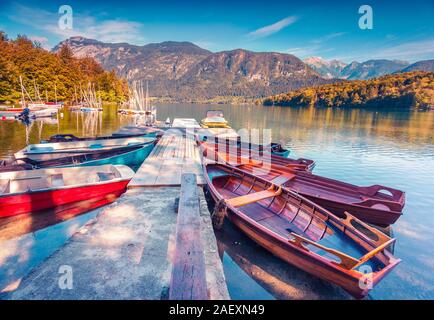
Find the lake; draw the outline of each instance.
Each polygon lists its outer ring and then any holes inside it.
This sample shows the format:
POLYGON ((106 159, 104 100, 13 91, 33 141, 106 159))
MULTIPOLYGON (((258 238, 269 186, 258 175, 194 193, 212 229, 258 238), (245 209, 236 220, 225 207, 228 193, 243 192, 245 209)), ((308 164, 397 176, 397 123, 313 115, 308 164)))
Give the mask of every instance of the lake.
MULTIPOLYGON (((406 191, 406 204, 403 217, 392 227, 396 238, 395 255, 402 259, 402 263, 375 288, 369 296, 374 299, 434 299, 434 126, 434 111, 398 110, 377 110, 307 109, 276 107, 182 104, 158 104, 158 118, 163 121, 168 117, 192 117, 200 120, 208 109, 221 109, 234 129, 272 129, 273 140, 289 147, 293 158, 301 157, 314 159, 317 164, 313 173, 359 185, 381 184, 406 191)), ((217 233, 219 252, 222 258, 231 298, 256 299, 297 298, 348 298, 341 290, 283 263, 242 235, 230 224, 217 233)), ((70 133, 81 136, 108 134, 133 121, 131 117, 117 115, 114 106, 106 106, 100 115, 64 112, 59 118, 34 122, 29 128, 18 122, 0 121, 0 157, 10 156, 28 143, 35 143, 57 133, 70 133)), ((14 276, 0 268, 0 287, 6 283, 1 277, 14 276)), ((84 214, 74 226, 78 228, 87 220, 84 214)), ((64 229, 62 234, 71 234, 71 222, 64 229)))

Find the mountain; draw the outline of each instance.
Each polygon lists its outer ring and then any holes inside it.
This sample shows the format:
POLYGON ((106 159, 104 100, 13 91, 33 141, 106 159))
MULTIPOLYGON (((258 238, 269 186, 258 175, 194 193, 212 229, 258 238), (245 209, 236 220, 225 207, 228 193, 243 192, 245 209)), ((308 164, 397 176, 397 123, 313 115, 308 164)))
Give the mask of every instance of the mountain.
POLYGON ((269 52, 264 52, 258 53, 240 49, 235 50, 220 52, 212 54, 196 65, 180 79, 179 83, 181 92, 189 95, 188 90, 192 90, 195 94, 208 99, 218 96, 238 96, 261 97, 279 92, 279 93, 299 88, 327 82, 299 59, 292 55, 269 52))
POLYGON ((400 71, 400 72, 419 71, 434 71, 434 59, 430 60, 427 60, 419 61, 408 66, 400 71))
POLYGON ((401 70, 409 65, 409 63, 405 61, 380 59, 381 60, 369 60, 361 63, 356 61, 351 62, 349 65, 337 60, 332 60, 328 61, 318 57, 310 57, 303 61, 319 73, 322 77, 327 79, 334 78, 353 80, 364 80, 374 78, 393 73, 397 71, 401 70))
POLYGON ((341 78, 341 73, 343 69, 347 66, 347 64, 338 60, 326 60, 319 57, 311 57, 304 60, 303 61, 316 71, 323 77, 327 79, 336 78, 341 78))
POLYGON ((106 43, 81 37, 72 37, 58 44, 53 50, 57 52, 65 43, 69 46, 76 57, 90 56, 100 62, 106 70, 114 69, 118 75, 126 78, 130 81, 139 80, 148 80, 152 96, 168 98, 176 100, 209 100, 218 97, 249 97, 253 98, 285 92, 302 87, 331 82, 322 77, 294 55, 268 52, 253 52, 241 49, 214 53, 201 48, 191 42, 173 42, 173 41, 136 46, 125 43, 106 43))
POLYGON ((364 80, 374 78, 393 73, 404 68, 410 64, 405 61, 379 59, 381 60, 370 60, 360 63, 355 61, 346 66, 342 71, 340 78, 344 79, 353 80, 355 79, 360 80, 364 80))

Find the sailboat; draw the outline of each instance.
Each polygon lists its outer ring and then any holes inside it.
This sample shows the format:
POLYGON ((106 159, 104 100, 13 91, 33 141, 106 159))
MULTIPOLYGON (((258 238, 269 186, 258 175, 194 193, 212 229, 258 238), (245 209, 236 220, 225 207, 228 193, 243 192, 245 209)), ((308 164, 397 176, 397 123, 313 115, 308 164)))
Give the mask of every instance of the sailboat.
POLYGON ((103 111, 102 107, 102 103, 101 96, 99 93, 97 94, 95 90, 95 86, 90 83, 88 85, 88 90, 83 91, 81 92, 84 99, 85 105, 84 105, 80 107, 80 111, 84 112, 88 112, 103 111))
POLYGON ((140 118, 141 122, 148 126, 152 126, 156 121, 156 108, 150 105, 149 98, 149 90, 148 81, 146 84, 146 95, 143 91, 142 81, 134 82, 133 83, 130 90, 130 100, 124 105, 128 108, 122 108, 117 111, 122 114, 135 115, 143 116, 143 118, 140 118))
POLYGON ((30 109, 35 108, 60 108, 64 107, 62 103, 58 103, 57 98, 57 88, 56 83, 54 84, 55 96, 55 101, 51 103, 48 99, 48 94, 46 90, 45 93, 46 98, 45 102, 44 102, 40 95, 39 88, 36 84, 35 78, 33 81, 34 83, 34 88, 35 102, 29 103, 28 106, 30 109))
POLYGON ((34 102, 23 83, 22 77, 19 76, 22 96, 21 104, 23 109, 23 112, 26 107, 29 109, 30 113, 26 115, 24 114, 19 114, 19 116, 29 117, 34 118, 45 117, 49 117, 57 115, 58 109, 57 107, 50 107, 44 104, 41 99, 37 88, 35 83, 35 100, 39 100, 39 102, 34 102), (26 95, 30 101, 30 103, 26 103, 26 95))

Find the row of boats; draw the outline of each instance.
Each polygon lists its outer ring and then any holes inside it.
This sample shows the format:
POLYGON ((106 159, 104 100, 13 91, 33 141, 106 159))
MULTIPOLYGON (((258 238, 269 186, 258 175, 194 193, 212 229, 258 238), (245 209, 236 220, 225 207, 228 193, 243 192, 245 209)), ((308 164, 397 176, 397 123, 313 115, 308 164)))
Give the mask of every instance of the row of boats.
POLYGON ((234 151, 230 141, 199 141, 204 165, 204 171, 209 192, 216 203, 212 219, 218 228, 226 217, 243 232, 261 246, 285 261, 309 273, 340 286, 356 298, 362 298, 388 273, 401 261, 391 253, 395 239, 385 234, 380 227, 386 227, 395 222, 401 216, 405 201, 404 192, 381 185, 362 187, 316 175, 311 172, 315 164, 314 160, 284 158, 271 154, 271 163, 266 164, 251 153, 246 158, 246 152, 240 147, 234 151))
MULTIPOLYGON (((289 151, 276 144, 269 146, 271 154, 268 158, 258 157, 262 147, 238 142, 234 150, 234 141, 218 139, 207 140, 200 137, 196 140, 200 146, 208 192, 215 202, 213 217, 214 226, 219 228, 226 217, 244 233, 261 246, 283 260, 307 272, 341 287, 356 298, 363 298, 386 275, 399 264, 400 260, 392 255, 395 239, 386 234, 386 230, 400 218, 405 204, 405 192, 382 185, 375 185, 364 187, 313 174, 315 162, 309 159, 292 159, 288 157, 289 151)), ((231 128, 220 112, 212 111, 201 122, 202 127, 219 128, 231 128)))
POLYGON ((114 201, 125 189, 134 172, 130 167, 138 166, 144 161, 158 141, 161 131, 150 127, 140 127, 140 134, 125 135, 128 126, 109 136, 86 138, 79 138, 72 135, 56 135, 38 144, 32 144, 15 153, 13 160, 1 160, 0 165, 0 218, 12 216, 24 213, 34 213, 62 205, 76 203, 85 200, 101 205, 114 201))

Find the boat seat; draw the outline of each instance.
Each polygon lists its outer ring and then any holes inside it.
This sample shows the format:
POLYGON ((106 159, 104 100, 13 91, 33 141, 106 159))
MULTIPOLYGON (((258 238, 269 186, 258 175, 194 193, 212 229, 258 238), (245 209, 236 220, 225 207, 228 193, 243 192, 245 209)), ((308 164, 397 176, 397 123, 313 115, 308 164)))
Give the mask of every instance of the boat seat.
POLYGON ((113 180, 115 178, 115 174, 112 172, 98 172, 97 174, 99 178, 99 181, 106 181, 113 180))
POLYGON ((50 187, 50 183, 46 177, 34 177, 36 178, 17 180, 11 180, 10 185, 10 193, 17 193, 31 191, 43 189, 46 189, 50 187))
POLYGON ((50 176, 51 180, 51 186, 54 187, 61 187, 65 185, 64 182, 63 178, 63 174, 54 174, 50 176))
POLYGON ((295 178, 296 176, 296 175, 289 173, 283 173, 272 180, 270 181, 274 184, 279 186, 282 185, 287 182, 295 178))
POLYGON ((280 188, 276 191, 271 188, 266 190, 245 195, 233 198, 226 200, 226 203, 231 205, 235 207, 238 207, 246 205, 252 203, 257 202, 264 199, 280 195, 281 194, 281 190, 280 188))

